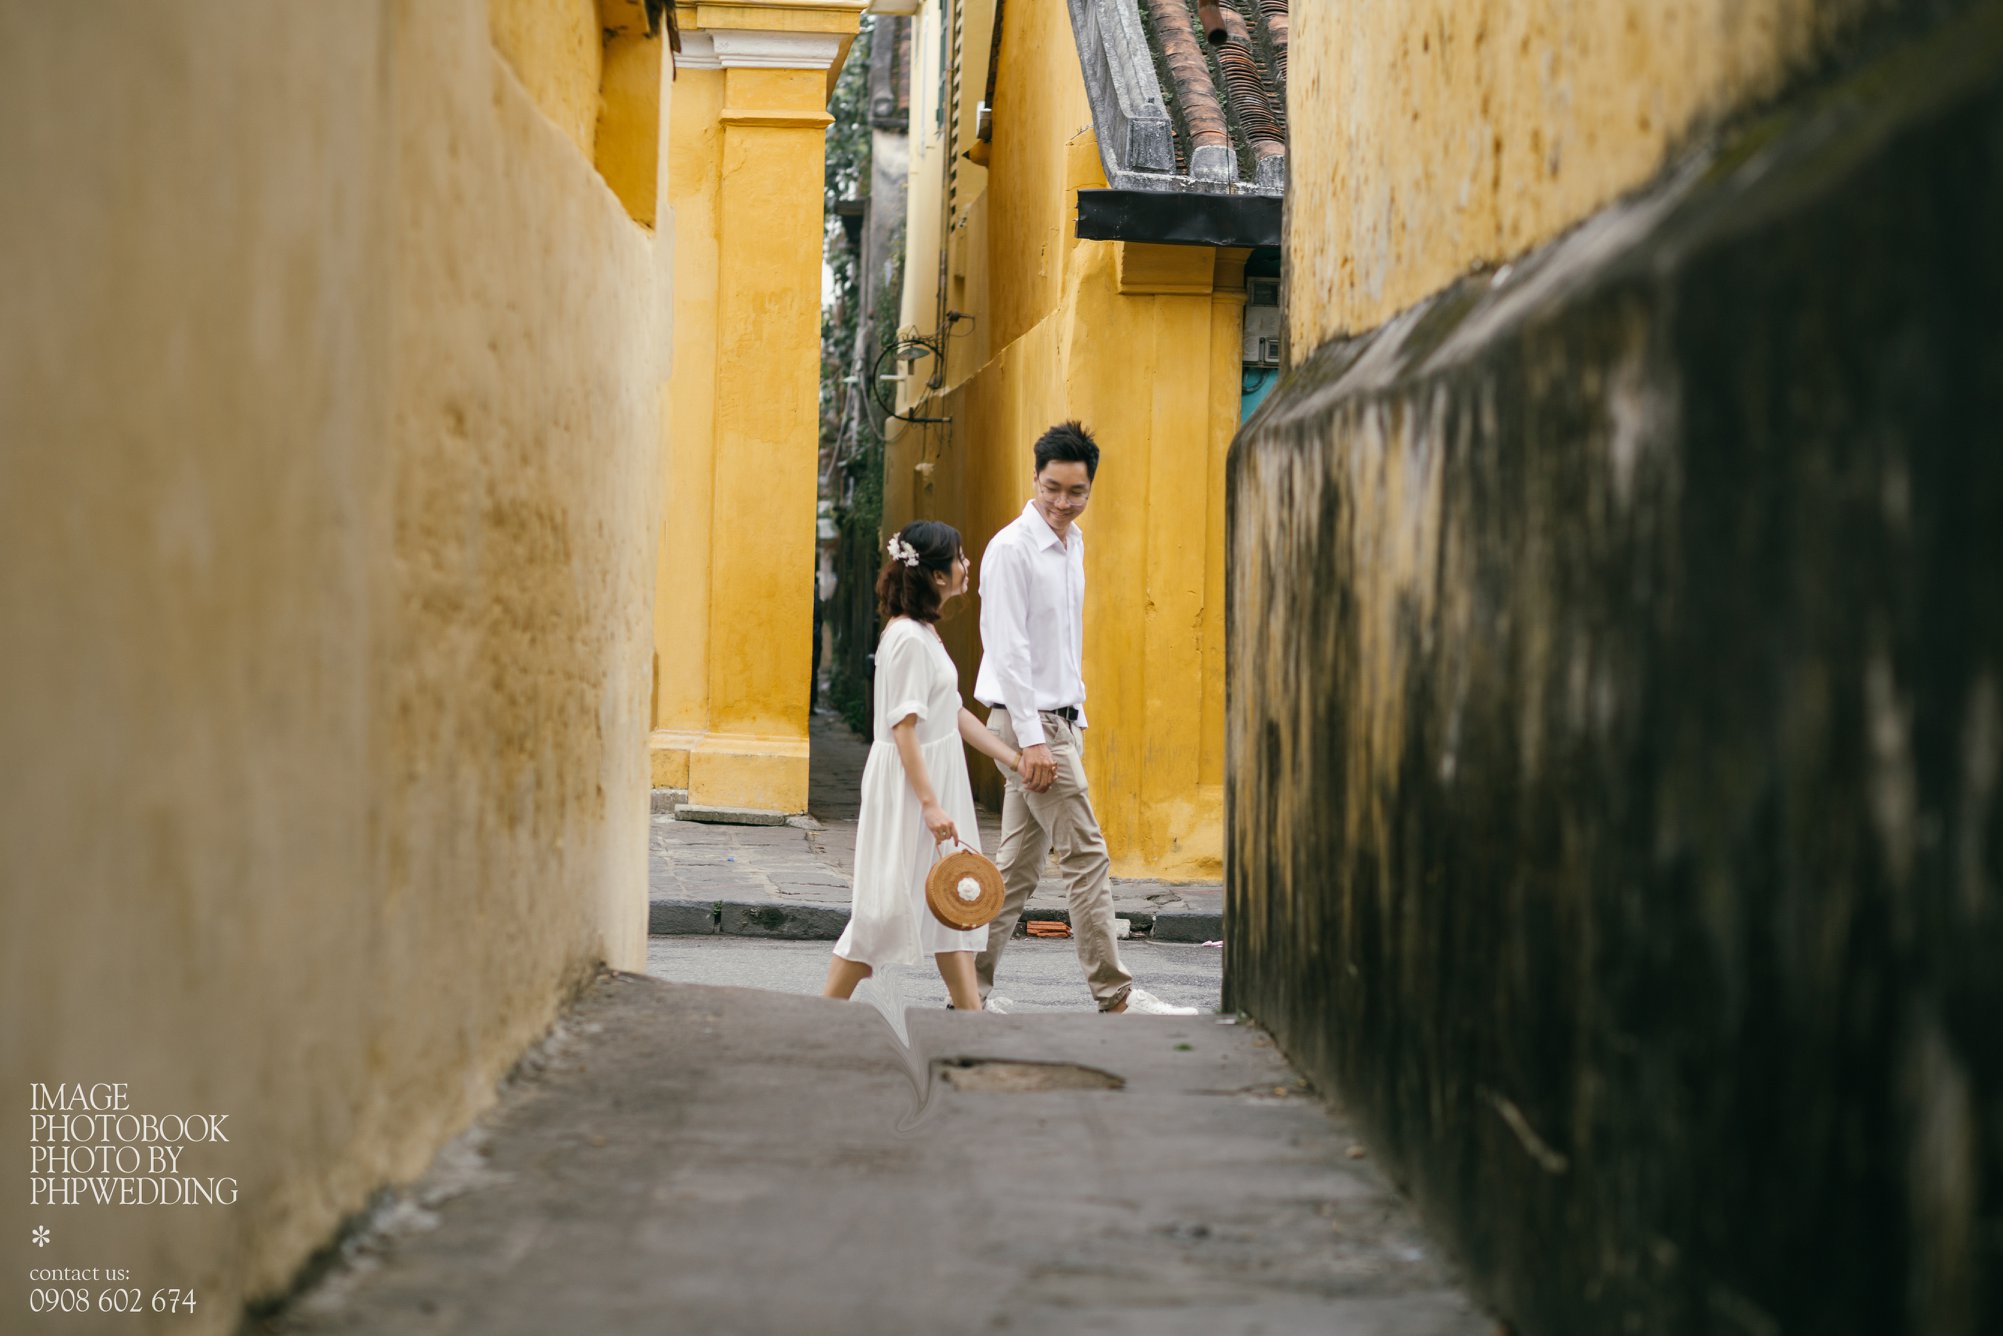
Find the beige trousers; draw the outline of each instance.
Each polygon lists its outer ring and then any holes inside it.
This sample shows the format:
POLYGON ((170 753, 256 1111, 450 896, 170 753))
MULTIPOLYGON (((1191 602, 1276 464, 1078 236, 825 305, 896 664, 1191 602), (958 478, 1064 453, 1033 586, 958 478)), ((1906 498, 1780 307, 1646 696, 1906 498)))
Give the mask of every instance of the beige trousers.
MULTIPOLYGON (((1000 915, 989 925, 987 947, 976 956, 977 985, 984 1000, 992 990, 998 963, 1054 846, 1058 849, 1061 874, 1066 885, 1072 933, 1090 991, 1102 1011, 1122 1004, 1134 982, 1119 960, 1109 879, 1110 858, 1092 806, 1082 759, 1082 731, 1059 717, 1046 713, 1040 716, 1056 765, 1056 781, 1042 794, 1028 792, 1019 775, 996 763, 1006 778, 1001 840, 995 859, 1004 879, 1005 897, 1000 915)), ((1008 712, 997 707, 991 714, 988 726, 1012 747, 1017 745, 1008 712)))

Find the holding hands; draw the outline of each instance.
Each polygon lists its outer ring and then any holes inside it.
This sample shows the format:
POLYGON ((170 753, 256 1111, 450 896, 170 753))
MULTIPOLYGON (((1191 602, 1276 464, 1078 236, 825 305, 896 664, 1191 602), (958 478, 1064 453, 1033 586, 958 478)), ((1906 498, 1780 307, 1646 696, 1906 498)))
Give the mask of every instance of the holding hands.
POLYGON ((1014 771, 1022 778, 1025 788, 1034 793, 1043 793, 1050 789, 1056 778, 1056 764, 1051 748, 1046 744, 1037 744, 1018 751, 1005 742, 963 706, 960 712, 960 732, 964 741, 978 751, 994 760, 1002 769, 1014 771))
POLYGON ((1046 744, 1037 744, 1019 751, 1014 768, 1023 780, 1025 786, 1030 792, 1039 793, 1046 792, 1054 782, 1056 774, 1055 760, 1050 747, 1046 744))

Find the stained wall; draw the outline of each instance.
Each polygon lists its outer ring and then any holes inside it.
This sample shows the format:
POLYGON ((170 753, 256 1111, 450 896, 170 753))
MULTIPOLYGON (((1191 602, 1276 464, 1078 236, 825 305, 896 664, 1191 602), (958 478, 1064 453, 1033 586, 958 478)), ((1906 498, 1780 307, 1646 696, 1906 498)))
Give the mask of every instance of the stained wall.
MULTIPOLYGON (((1834 68, 1789 82, 1772 107, 1694 145, 1634 195, 1582 218, 1560 239, 1449 283, 1415 252, 1384 289, 1421 295, 1364 334, 1307 348, 1231 450, 1229 832, 1225 1000, 1265 1023, 1291 1058, 1370 1127, 1369 1142, 1510 1329, 1539 1333, 1856 1332, 1976 1336, 2003 1321, 2003 1060, 1992 1017, 2003 1013, 2003 570, 1995 537, 2003 496, 1993 439, 2003 368, 1994 310, 2003 293, 2003 8, 1918 5, 1840 48, 1834 68)), ((1351 281, 1305 232, 1342 235, 1351 215, 1292 213, 1296 287, 1351 281)), ((1579 72, 1579 120, 1619 128, 1624 83, 1579 72)), ((1316 44, 1293 77, 1332 90, 1329 48, 1316 44)), ((1464 17, 1465 28, 1544 10, 1528 1, 1464 17)), ((1376 115, 1338 95, 1319 108, 1330 123, 1376 115)), ((1439 156, 1372 168, 1395 183, 1439 156)))

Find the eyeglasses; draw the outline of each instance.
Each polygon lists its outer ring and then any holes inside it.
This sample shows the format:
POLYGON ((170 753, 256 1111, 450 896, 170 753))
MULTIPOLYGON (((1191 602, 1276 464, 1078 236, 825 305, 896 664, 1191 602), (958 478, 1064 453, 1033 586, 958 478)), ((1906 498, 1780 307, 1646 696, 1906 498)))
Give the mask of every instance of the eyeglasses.
POLYGON ((1091 489, 1090 484, 1080 484, 1067 489, 1050 482, 1039 484, 1039 496, 1052 503, 1067 502, 1082 505, 1089 499, 1091 489))

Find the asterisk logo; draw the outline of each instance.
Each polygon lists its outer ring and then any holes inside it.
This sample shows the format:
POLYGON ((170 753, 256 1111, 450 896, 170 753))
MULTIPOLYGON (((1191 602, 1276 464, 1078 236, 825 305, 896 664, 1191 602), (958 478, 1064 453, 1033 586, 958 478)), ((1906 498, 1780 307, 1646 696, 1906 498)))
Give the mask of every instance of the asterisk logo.
POLYGON ((32 1240, 36 1247, 46 1247, 50 1241, 50 1232, 46 1227, 38 1226, 32 1231, 32 1240))

